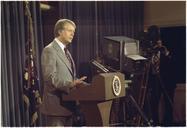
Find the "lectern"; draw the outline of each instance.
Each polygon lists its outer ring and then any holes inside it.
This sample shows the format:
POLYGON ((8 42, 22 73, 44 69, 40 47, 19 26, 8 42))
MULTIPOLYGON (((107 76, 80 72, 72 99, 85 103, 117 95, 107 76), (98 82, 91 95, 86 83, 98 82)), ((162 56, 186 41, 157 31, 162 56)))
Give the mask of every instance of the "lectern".
POLYGON ((90 86, 83 86, 77 89, 76 89, 69 94, 63 97, 63 100, 68 101, 77 100, 80 102, 82 110, 85 116, 86 122, 86 126, 109 126, 109 122, 110 112, 112 104, 112 101, 113 99, 125 96, 125 78, 124 74, 117 72, 113 73, 102 73, 93 77, 92 82, 90 86))

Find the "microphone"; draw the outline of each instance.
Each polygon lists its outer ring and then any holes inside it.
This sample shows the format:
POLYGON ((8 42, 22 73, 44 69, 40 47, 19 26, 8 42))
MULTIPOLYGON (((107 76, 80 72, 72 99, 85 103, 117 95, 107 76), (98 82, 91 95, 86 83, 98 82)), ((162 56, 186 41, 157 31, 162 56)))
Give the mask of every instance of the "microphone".
POLYGON ((95 60, 92 60, 91 63, 99 70, 105 73, 109 72, 110 71, 101 64, 95 60))

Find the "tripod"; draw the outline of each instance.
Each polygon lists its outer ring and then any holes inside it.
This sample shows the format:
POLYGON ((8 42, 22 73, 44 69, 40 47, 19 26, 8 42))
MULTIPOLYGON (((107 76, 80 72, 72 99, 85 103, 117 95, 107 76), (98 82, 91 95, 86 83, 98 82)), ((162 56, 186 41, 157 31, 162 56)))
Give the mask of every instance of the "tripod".
MULTIPOLYGON (((140 92, 138 96, 137 103, 134 97, 133 96, 131 91, 132 91, 130 87, 126 88, 127 92, 127 94, 126 98, 130 100, 130 101, 138 112, 140 114, 136 116, 135 119, 135 125, 140 126, 140 125, 142 118, 145 122, 147 126, 151 126, 152 124, 152 123, 146 116, 142 110, 144 105, 145 95, 146 97, 147 86, 149 73, 150 63, 147 63, 146 61, 144 68, 144 73, 142 74, 142 78, 140 86, 140 91, 138 92, 140 92)), ((125 121, 125 118, 124 119, 125 121)))
MULTIPOLYGON (((141 117, 141 119, 142 117, 145 122, 146 122, 147 126, 152 126, 152 122, 150 121, 149 120, 144 113, 134 98, 130 93, 128 96, 127 94, 127 98, 129 98, 129 99, 132 103, 136 109, 139 113, 141 117)), ((124 120, 125 122, 125 117, 124 120)), ((139 125, 138 124, 138 126, 139 126, 139 125)))
MULTIPOLYGON (((152 126, 152 122, 148 120, 148 119, 138 104, 132 95, 128 90, 130 89, 128 88, 126 88, 126 91, 127 93, 123 102, 122 101, 123 115, 123 120, 119 121, 122 123, 114 123, 109 125, 112 126, 120 126, 129 125, 128 121, 127 123, 126 114, 126 107, 125 107, 127 102, 130 101, 135 108, 138 112, 143 120, 145 121, 147 126, 152 126)), ((119 117, 119 114, 115 113, 117 117, 118 115, 119 117)), ((117 105, 119 102, 120 101, 117 101, 117 105)), ((133 125, 135 124, 130 124, 133 125)))
MULTIPOLYGON (((148 60, 148 64, 149 66, 147 68, 147 73, 148 75, 146 79, 147 79, 147 83, 146 81, 147 84, 149 80, 149 85, 147 91, 148 92, 144 95, 147 99, 147 103, 153 105, 150 107, 151 106, 147 106, 152 109, 151 113, 149 113, 150 115, 154 120, 154 122, 153 122, 156 126, 159 122, 158 114, 159 116, 158 111, 158 106, 161 94, 163 94, 167 103, 172 110, 172 101, 166 90, 164 83, 160 75, 160 72, 154 72, 154 74, 152 74, 152 72, 151 68, 154 68, 150 66, 152 66, 151 60, 148 60), (151 99, 150 101, 148 94, 151 92, 152 89, 151 97, 150 95, 151 99)), ((146 106, 141 106, 142 108, 146 106)), ((141 102, 144 104, 144 101, 141 102)), ((140 119, 139 122, 140 124, 140 119)))

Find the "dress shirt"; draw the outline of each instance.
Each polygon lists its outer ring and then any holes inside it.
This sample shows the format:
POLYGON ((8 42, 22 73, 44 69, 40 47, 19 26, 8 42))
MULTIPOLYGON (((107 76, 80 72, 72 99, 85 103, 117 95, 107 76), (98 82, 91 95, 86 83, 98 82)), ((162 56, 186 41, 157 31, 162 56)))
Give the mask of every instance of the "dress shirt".
POLYGON ((66 47, 61 41, 56 38, 55 39, 55 40, 57 43, 61 48, 64 53, 66 52, 64 50, 66 47))

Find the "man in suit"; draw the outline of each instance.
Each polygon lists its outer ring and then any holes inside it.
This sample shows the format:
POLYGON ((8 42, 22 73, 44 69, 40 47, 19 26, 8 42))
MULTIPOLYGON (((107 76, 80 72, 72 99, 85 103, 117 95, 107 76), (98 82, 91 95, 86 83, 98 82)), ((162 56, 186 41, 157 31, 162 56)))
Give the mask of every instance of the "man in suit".
POLYGON ((86 79, 86 76, 83 77, 79 79, 76 78, 76 71, 74 62, 70 53, 67 49, 67 45, 71 43, 74 36, 74 34, 76 26, 74 22, 70 20, 66 19, 59 19, 55 25, 54 31, 55 39, 48 45, 43 49, 41 60, 42 72, 44 83, 43 98, 43 102, 40 108, 40 111, 47 117, 46 120, 47 126, 71 126, 72 124, 72 112, 74 108, 72 102, 64 101, 63 100, 63 96, 68 94, 73 90, 80 86, 79 85, 83 84, 85 79, 86 79))

